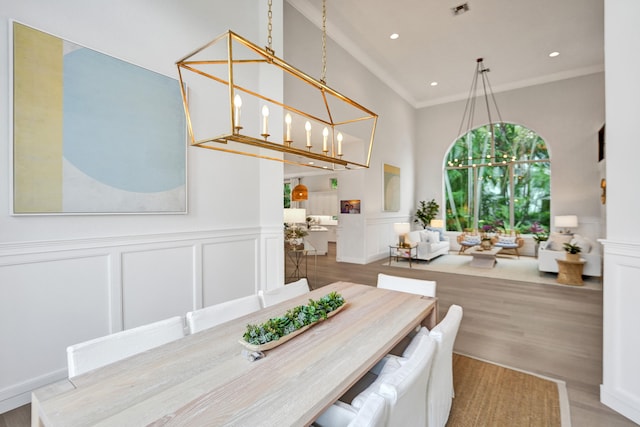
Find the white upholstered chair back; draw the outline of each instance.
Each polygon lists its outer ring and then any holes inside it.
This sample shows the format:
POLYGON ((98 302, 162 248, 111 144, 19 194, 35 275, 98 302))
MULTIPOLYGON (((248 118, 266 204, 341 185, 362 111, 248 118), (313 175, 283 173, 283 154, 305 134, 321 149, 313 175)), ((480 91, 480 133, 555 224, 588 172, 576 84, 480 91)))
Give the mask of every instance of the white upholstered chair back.
POLYGON ((426 426, 427 418, 427 386, 430 376, 431 367, 436 349, 436 343, 426 332, 420 331, 412 340, 402 357, 387 355, 372 371, 377 376, 376 380, 352 400, 352 406, 357 409, 362 408, 366 400, 371 393, 376 392, 383 396, 387 402, 388 408, 387 426, 426 426))
POLYGON ((71 378, 92 370, 112 363, 178 339, 184 337, 184 330, 183 319, 179 316, 171 318, 119 332, 67 347, 68 376, 71 378))
POLYGON ((427 296, 432 297, 436 297, 436 282, 432 281, 417 279, 394 276, 378 273, 377 287, 380 288, 427 296))
POLYGON ((188 329, 191 334, 210 328, 217 325, 237 318, 261 309, 260 299, 256 294, 220 303, 187 313, 186 318, 188 329))
POLYGON ((313 424, 314 427, 382 427, 386 426, 387 409, 387 404, 385 399, 379 394, 375 392, 369 394, 361 408, 357 409, 346 403, 338 401, 326 410, 313 424))
POLYGON ((389 410, 387 422, 387 426, 420 427, 426 426, 427 412, 427 387, 432 368, 432 364, 436 349, 436 344, 430 336, 426 335, 416 335, 417 344, 413 350, 411 357, 403 361, 400 368, 385 376, 379 387, 378 393, 384 397, 389 406, 389 410))
POLYGON ((437 343, 437 348, 435 357, 428 386, 427 401, 428 427, 444 427, 448 419, 454 394, 452 366, 453 350, 455 341, 463 315, 463 308, 457 305, 451 305, 444 319, 429 332, 429 336, 437 343))
POLYGON ((310 289, 306 278, 303 278, 298 281, 286 284, 284 286, 268 291, 259 291, 259 295, 262 302, 263 307, 267 307, 292 298, 308 293, 310 289))

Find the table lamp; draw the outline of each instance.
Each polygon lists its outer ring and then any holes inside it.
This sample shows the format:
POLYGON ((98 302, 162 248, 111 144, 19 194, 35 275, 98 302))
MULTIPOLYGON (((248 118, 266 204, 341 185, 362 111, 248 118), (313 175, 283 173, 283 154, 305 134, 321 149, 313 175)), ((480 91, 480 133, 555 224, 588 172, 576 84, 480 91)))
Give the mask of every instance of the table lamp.
POLYGON ((393 227, 396 234, 398 234, 399 239, 398 244, 399 247, 405 247, 405 236, 410 230, 410 224, 408 223, 394 223, 393 227))
POLYGON ((432 219, 430 222, 430 226, 434 228, 443 228, 444 226, 444 221, 441 219, 432 219))
POLYGON ((292 225, 298 223, 306 223, 306 209, 286 208, 285 207, 283 217, 284 215, 284 223, 292 225))
POLYGON ((572 234, 570 228, 576 228, 578 225, 578 219, 576 215, 566 215, 562 216, 554 216, 554 223, 555 227, 561 229, 560 232, 564 234, 572 234))

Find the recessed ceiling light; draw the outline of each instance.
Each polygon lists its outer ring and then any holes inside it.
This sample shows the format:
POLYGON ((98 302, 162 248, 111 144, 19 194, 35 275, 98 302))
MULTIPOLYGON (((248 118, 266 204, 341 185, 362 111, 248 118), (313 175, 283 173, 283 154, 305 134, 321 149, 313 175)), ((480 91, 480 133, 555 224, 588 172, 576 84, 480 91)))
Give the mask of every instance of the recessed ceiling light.
POLYGON ((430 83, 430 86, 437 86, 438 84, 438 82, 434 81, 430 83))
POLYGON ((395 33, 394 33, 390 35, 390 39, 394 40, 399 38, 399 34, 395 33))
POLYGON ((551 58, 559 56, 560 53, 556 51, 552 52, 549 55, 549 57, 553 57, 551 58))

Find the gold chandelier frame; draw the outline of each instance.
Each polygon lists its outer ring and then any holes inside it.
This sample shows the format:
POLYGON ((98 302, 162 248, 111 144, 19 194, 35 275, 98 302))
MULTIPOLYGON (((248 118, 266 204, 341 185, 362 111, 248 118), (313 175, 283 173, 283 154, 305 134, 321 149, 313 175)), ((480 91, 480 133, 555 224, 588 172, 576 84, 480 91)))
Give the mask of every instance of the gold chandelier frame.
MULTIPOLYGON (((275 55, 271 47, 262 48, 234 32, 229 30, 176 62, 178 71, 190 142, 192 146, 261 158, 299 165, 327 169, 353 169, 369 167, 378 115, 356 102, 326 85, 325 80, 318 80, 301 71, 275 55), (247 130, 239 124, 240 110, 233 102, 239 94, 247 95, 281 110, 282 114, 294 114, 298 121, 303 120, 325 127, 323 143, 315 143, 322 150, 314 149, 307 129, 307 145, 299 149, 289 137, 289 130, 282 141, 270 141, 265 119, 262 133, 247 130), (321 99, 322 111, 308 112, 304 108, 286 104, 238 82, 234 74, 236 66, 272 66, 303 83, 321 99), (220 134, 197 137, 193 127, 194 119, 189 103, 188 86, 185 77, 186 71, 227 87, 228 128, 220 134), (342 137, 346 148, 350 137, 369 144, 363 146, 362 157, 351 159, 342 151, 342 137), (260 150, 255 151, 229 147, 229 141, 292 155, 288 158, 266 155, 260 150), (360 130, 365 126, 367 134, 363 139, 351 133, 354 125, 360 130), (210 58, 207 52, 217 45, 219 57, 210 58), (206 67, 220 68, 224 73, 215 73, 206 67), (347 110, 346 118, 340 115, 347 110)), ((260 75, 257 68, 254 75, 260 75)))

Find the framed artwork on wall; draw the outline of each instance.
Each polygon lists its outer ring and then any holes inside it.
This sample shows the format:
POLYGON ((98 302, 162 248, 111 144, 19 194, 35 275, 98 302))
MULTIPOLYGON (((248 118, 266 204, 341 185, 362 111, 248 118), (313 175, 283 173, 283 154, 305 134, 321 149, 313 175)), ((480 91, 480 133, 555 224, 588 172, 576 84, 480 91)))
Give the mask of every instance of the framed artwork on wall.
POLYGON ((340 213, 343 214, 360 214, 361 210, 361 201, 359 200, 341 200, 340 203, 340 213))
POLYGON ((178 80, 129 63, 16 22, 12 22, 13 32, 12 80, 13 84, 13 214, 106 214, 129 213, 186 213, 186 149, 187 145, 186 122, 178 80))
POLYGON ((383 210, 396 212, 400 210, 400 168, 385 163, 383 166, 383 210))

